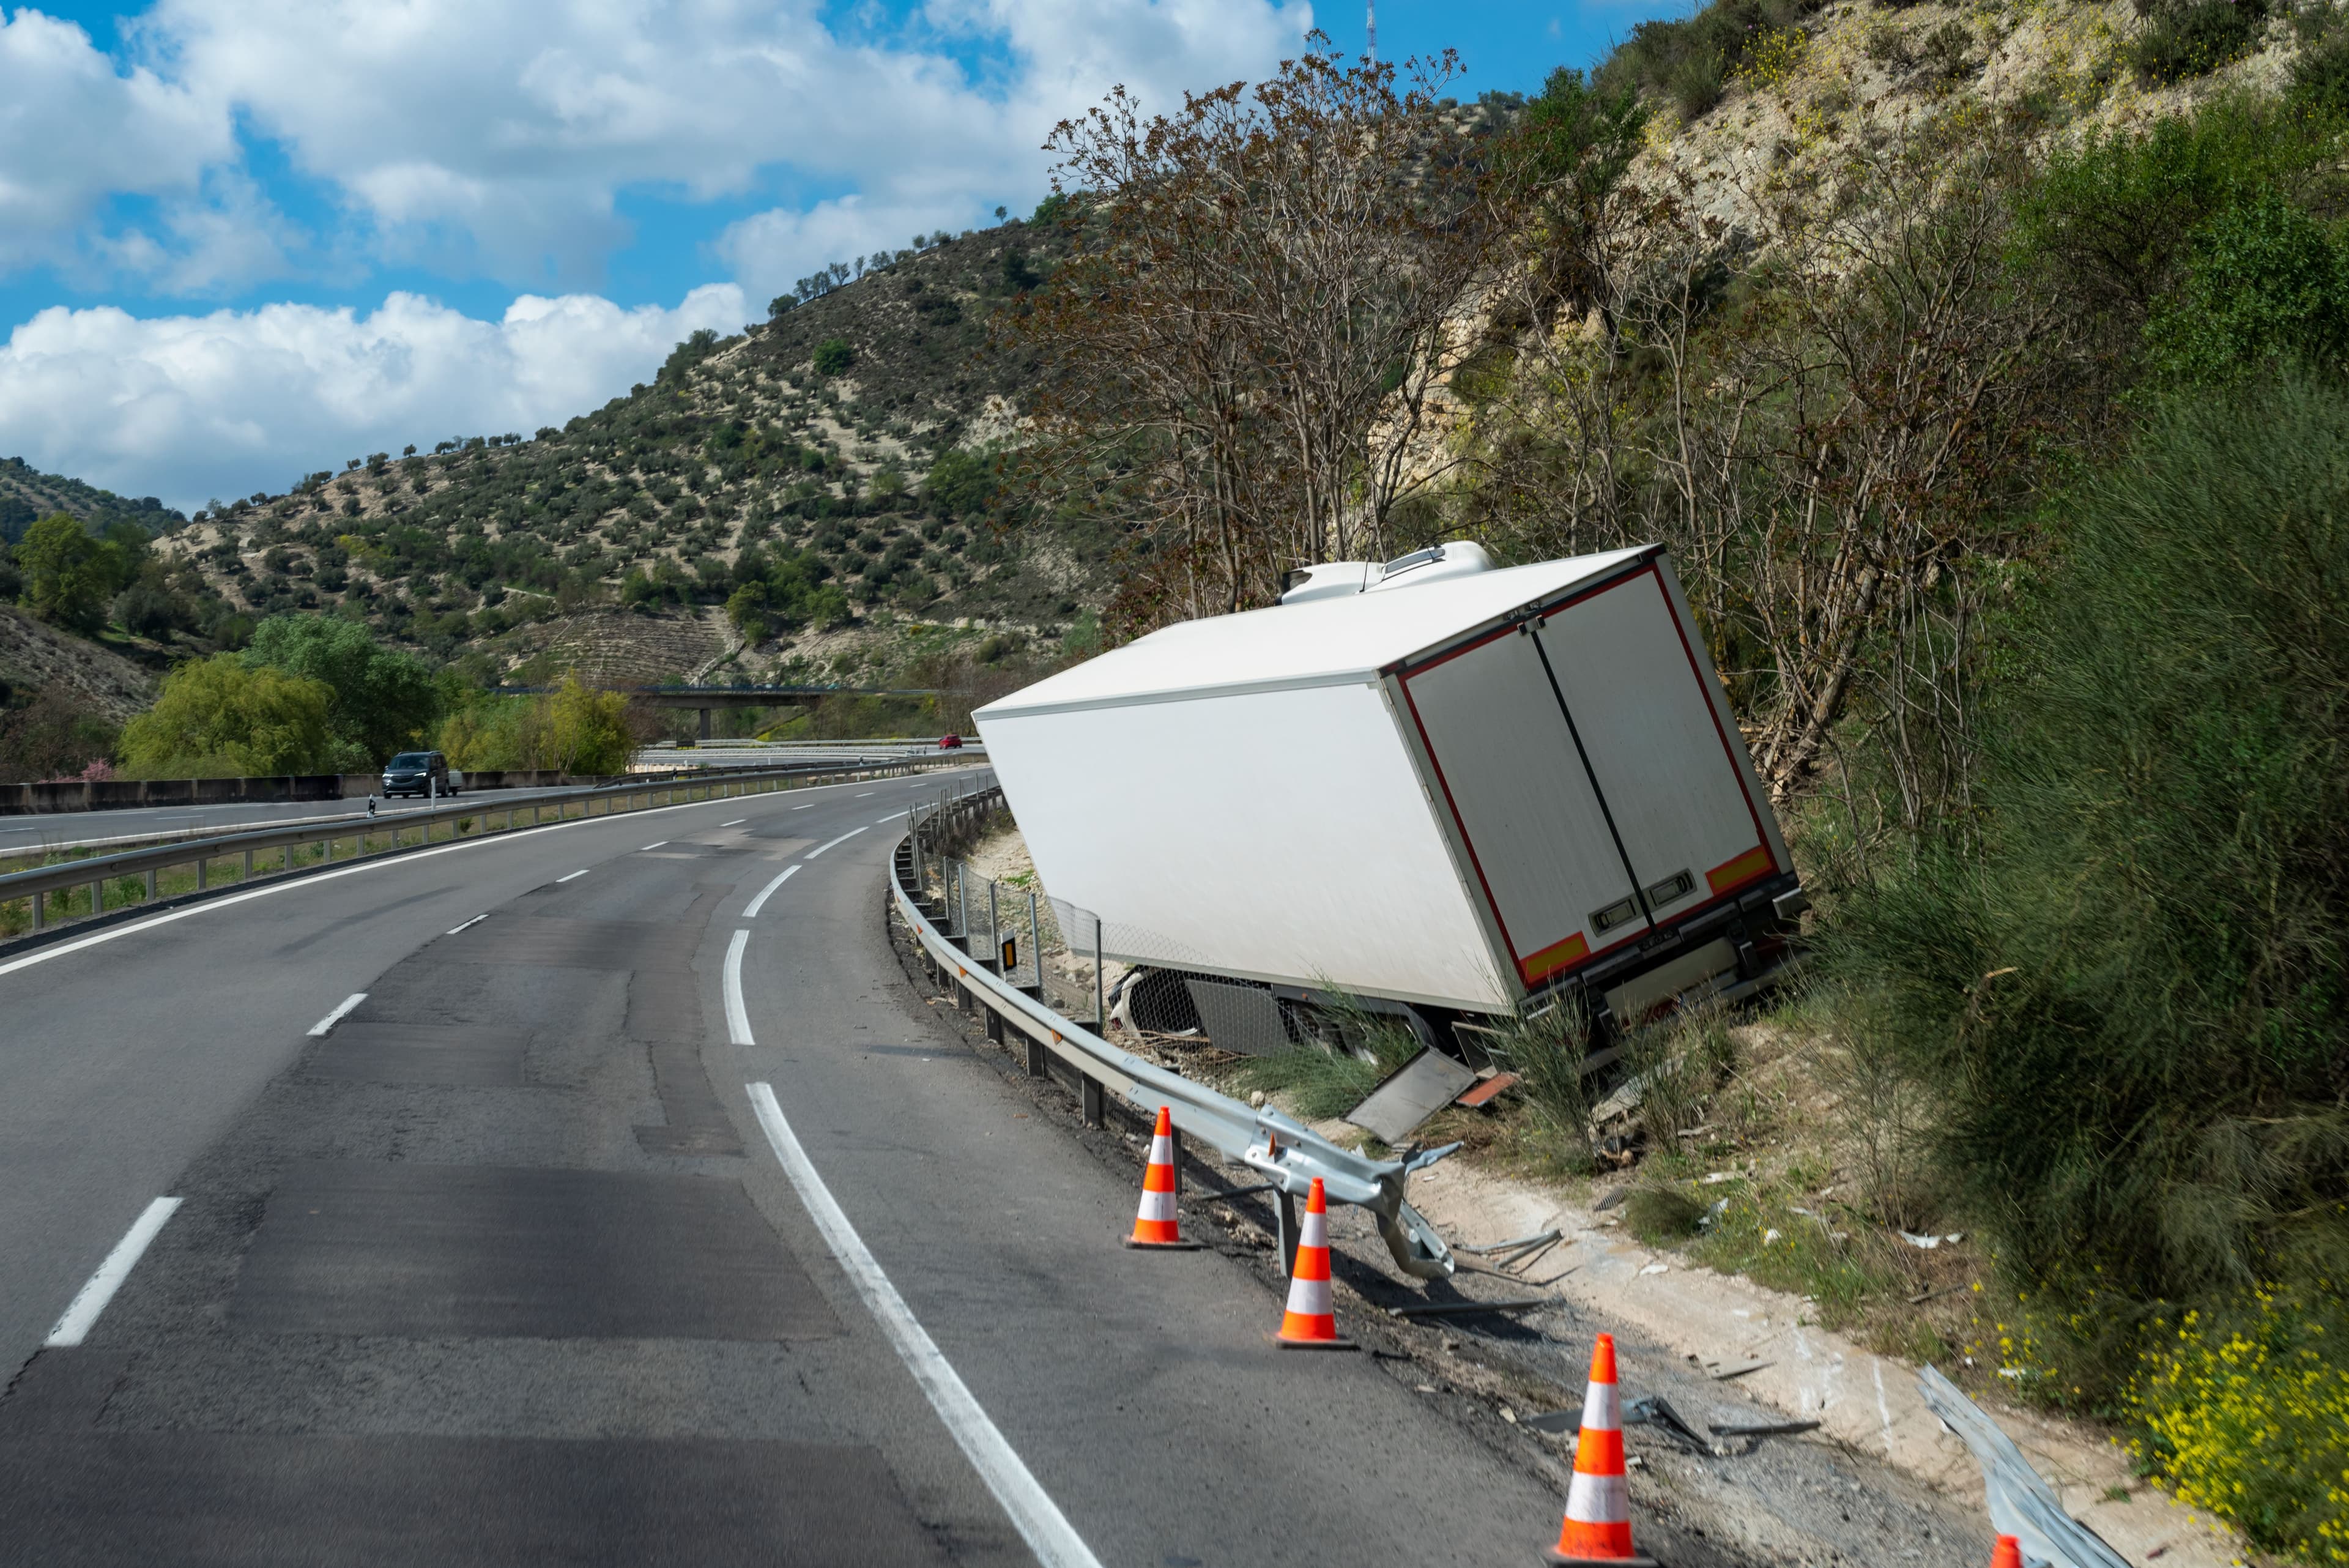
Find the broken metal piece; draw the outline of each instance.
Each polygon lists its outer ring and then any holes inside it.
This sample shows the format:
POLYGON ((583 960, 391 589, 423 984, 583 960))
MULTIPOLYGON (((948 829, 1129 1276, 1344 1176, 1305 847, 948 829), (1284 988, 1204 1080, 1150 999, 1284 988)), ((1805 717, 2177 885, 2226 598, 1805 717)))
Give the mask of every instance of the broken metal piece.
POLYGON ((1691 1451, 1723 1458, 1720 1449, 1709 1437, 1700 1434, 1662 1396, 1645 1396, 1624 1407, 1624 1425, 1643 1424, 1656 1428, 1669 1439, 1691 1451))
POLYGON ((1816 1419, 1795 1420, 1737 1425, 1712 1428, 1715 1438, 1756 1438, 1774 1436, 1794 1435, 1819 1428, 1822 1423, 1816 1419))
POLYGON ((1545 1295, 1496 1301, 1468 1301, 1410 1303, 1389 1308, 1392 1316, 1407 1319, 1425 1317, 1452 1316, 1514 1311, 1557 1304, 1555 1298, 1545 1295))
POLYGON ((1482 1108, 1521 1080, 1517 1075, 1506 1072, 1499 1072, 1475 1084, 1458 1096, 1453 1104, 1468 1108, 1482 1108))

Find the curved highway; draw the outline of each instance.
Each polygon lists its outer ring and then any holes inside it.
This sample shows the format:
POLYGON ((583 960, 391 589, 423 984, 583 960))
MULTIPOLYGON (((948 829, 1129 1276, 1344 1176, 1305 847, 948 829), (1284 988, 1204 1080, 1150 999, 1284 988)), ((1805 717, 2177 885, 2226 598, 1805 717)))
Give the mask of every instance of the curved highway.
MULTIPOLYGON (((1280 1303, 1247 1270, 1213 1251, 1156 1256, 1121 1249, 1136 1201, 1131 1182, 1040 1115, 1025 1084, 976 1053, 904 975, 883 923, 882 873, 905 804, 943 787, 931 774, 595 818, 370 861, 0 960, 0 1563, 1131 1564, 1528 1563, 1557 1531, 1558 1492, 1463 1432, 1370 1355, 1284 1355, 1268 1342, 1280 1303)), ((1668 1558, 1681 1568, 1729 1561, 1695 1541, 1668 1558)))

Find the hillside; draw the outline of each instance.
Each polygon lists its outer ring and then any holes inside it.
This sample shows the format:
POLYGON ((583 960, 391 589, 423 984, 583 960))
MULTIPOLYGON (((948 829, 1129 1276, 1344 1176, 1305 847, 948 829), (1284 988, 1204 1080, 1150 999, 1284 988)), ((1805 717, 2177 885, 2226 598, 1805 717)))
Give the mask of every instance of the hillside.
POLYGON ((131 500, 68 477, 46 473, 33 468, 19 456, 0 460, 0 543, 14 545, 35 520, 59 512, 68 513, 99 532, 117 521, 130 521, 155 534, 168 533, 187 522, 183 514, 164 507, 156 497, 131 500))
POLYGON ((1054 224, 1015 222, 893 256, 740 336, 683 343, 650 383, 556 428, 349 460, 283 493, 257 493, 177 534, 166 548, 248 615, 350 607, 390 638, 460 661, 480 680, 535 676, 575 660, 630 679, 715 675, 718 664, 748 676, 821 679, 885 675, 908 655, 898 628, 909 619, 987 629, 998 649, 1054 643, 1108 580, 1112 542, 1072 528, 1003 535, 1008 512, 979 454, 1005 429, 1030 368, 989 347, 988 320, 1043 277, 1063 241, 1054 224), (786 564, 805 586, 839 591, 799 614, 779 605, 744 644, 719 607, 761 569, 786 564))

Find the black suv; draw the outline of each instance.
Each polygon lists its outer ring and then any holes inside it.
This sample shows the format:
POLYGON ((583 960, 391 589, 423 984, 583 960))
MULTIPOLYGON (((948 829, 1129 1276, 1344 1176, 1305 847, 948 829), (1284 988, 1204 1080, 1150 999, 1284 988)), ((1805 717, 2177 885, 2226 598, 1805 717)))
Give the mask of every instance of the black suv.
POLYGON ((443 753, 435 751, 402 753, 395 756, 384 766, 381 787, 386 797, 401 794, 454 796, 460 793, 443 753))

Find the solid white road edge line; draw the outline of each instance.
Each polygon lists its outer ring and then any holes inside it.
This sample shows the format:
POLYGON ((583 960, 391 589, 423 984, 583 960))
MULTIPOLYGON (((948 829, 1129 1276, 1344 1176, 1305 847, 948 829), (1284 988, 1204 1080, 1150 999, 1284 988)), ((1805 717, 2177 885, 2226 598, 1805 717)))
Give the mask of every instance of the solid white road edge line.
POLYGON ((485 912, 477 915, 445 933, 450 936, 457 935, 487 919, 489 915, 485 912))
POLYGON ((800 867, 796 864, 788 867, 764 888, 761 891, 745 909, 743 919, 756 918, 770 896, 781 887, 800 867))
POLYGON ((366 1000, 367 993, 353 993, 310 1029, 307 1033, 315 1038, 327 1035, 341 1020, 366 1000))
POLYGON ((822 855, 830 849, 867 830, 866 827, 860 826, 807 853, 803 859, 812 859, 822 855))
POLYGON ((724 964, 723 983, 725 1007, 731 1044, 748 1047, 753 1044, 741 988, 741 966, 750 932, 739 929, 733 935, 724 964))
MULTIPOLYGON (((584 817, 514 829, 487 837, 461 841, 369 860, 192 904, 145 919, 111 927, 84 938, 57 943, 0 964, 0 977, 157 927, 299 888, 460 851, 507 844, 543 834, 609 821, 602 817, 584 817)), ((700 808, 719 802, 703 800, 623 814, 636 819, 658 813, 700 808)), ((808 786, 811 793, 843 785, 808 786)), ((587 873, 584 870, 556 880, 564 882, 587 873)), ((811 809, 813 803, 792 809, 811 809)))
POLYGON ((588 874, 591 868, 583 868, 556 879, 557 885, 573 880, 588 874))
POLYGON ((1099 1561, 997 1428, 892 1284, 824 1184, 783 1116, 771 1085, 761 1081, 747 1085, 754 1112, 785 1172, 841 1266, 955 1440, 1007 1514, 1042 1568, 1100 1568, 1099 1561))
POLYGON ((878 820, 874 826, 884 826, 900 819, 909 815, 909 813, 901 811, 878 820))
POLYGON ((181 1202, 179 1197, 159 1197, 150 1204, 69 1304, 44 1342, 47 1347, 65 1348, 80 1345, 150 1244, 181 1202))

